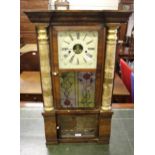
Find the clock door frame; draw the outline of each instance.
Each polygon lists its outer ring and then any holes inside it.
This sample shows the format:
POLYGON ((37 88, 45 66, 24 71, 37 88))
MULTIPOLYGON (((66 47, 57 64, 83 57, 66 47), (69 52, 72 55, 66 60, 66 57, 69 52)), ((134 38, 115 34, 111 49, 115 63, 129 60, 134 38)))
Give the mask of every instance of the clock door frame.
POLYGON ((98 109, 101 107, 102 97, 102 89, 103 91, 102 84, 103 86, 104 68, 103 70, 105 59, 105 50, 106 28, 101 24, 97 24, 99 25, 95 25, 91 26, 92 25, 86 26, 56 26, 50 27, 50 39, 51 37, 50 44, 51 53, 50 57, 51 61, 52 74, 53 94, 54 107, 57 109, 98 109), (59 74, 61 73, 61 69, 59 69, 58 52, 58 32, 60 32, 61 31, 98 31, 98 41, 97 60, 97 64, 96 69, 63 69, 62 72, 67 72, 67 71, 71 72, 71 71, 88 72, 95 72, 96 79, 95 84, 95 107, 91 108, 65 108, 61 107, 60 100, 60 79, 59 74))

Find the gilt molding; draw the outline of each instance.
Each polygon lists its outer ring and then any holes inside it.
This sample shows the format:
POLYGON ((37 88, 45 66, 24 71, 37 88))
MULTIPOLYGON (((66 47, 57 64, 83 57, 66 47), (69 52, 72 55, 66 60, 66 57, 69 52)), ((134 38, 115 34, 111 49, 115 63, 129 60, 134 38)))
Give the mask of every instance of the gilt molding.
POLYGON ((47 26, 45 25, 39 25, 41 26, 37 26, 37 30, 38 38, 37 36, 39 52, 40 62, 41 79, 42 87, 42 91, 44 103, 44 111, 46 112, 54 110, 53 104, 52 87, 50 69, 49 51, 49 45, 47 31, 47 26))
POLYGON ((102 101, 102 105, 101 110, 106 111, 112 110, 111 109, 111 103, 112 97, 113 83, 114 75, 115 59, 116 48, 117 38, 117 30, 119 26, 119 24, 115 24, 109 23, 111 24, 107 24, 107 29, 108 31, 106 45, 106 55, 105 62, 104 75, 103 90, 102 101))

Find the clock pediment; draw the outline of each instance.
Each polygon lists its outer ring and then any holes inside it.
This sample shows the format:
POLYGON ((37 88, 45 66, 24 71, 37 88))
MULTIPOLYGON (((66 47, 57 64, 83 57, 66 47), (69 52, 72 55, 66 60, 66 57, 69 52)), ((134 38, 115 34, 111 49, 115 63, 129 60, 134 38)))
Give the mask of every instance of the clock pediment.
POLYGON ((45 10, 37 10, 35 11, 25 11, 25 13, 29 18, 32 23, 46 23, 55 24, 67 22, 75 22, 76 26, 79 22, 83 22, 87 21, 87 23, 92 23, 90 22, 99 23, 103 23, 107 22, 112 23, 117 22, 115 23, 126 22, 132 11, 126 11, 108 10, 62 10, 53 10, 49 11, 45 10))

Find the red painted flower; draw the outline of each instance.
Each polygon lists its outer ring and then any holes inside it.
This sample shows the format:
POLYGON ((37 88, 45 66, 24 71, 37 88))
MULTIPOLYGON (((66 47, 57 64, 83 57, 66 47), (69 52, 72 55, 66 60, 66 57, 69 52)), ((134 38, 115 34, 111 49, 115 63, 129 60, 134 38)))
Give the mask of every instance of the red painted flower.
POLYGON ((71 104, 70 100, 66 99, 64 102, 65 105, 67 106, 71 104))
POLYGON ((87 80, 92 76, 88 73, 87 73, 83 75, 83 78, 87 80))

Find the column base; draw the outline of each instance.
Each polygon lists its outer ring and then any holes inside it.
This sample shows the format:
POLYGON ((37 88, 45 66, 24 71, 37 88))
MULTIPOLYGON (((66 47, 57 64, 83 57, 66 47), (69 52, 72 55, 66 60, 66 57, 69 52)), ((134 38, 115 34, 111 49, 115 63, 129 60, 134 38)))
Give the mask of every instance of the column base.
POLYGON ((113 112, 111 110, 109 111, 100 111, 99 122, 99 142, 97 143, 109 144, 111 131, 111 121, 113 112))
POLYGON ((44 119, 45 135, 46 139, 46 143, 47 145, 52 144, 56 144, 58 143, 57 136, 56 121, 55 112, 53 111, 49 112, 46 112, 42 113, 44 119))
POLYGON ((111 106, 107 107, 102 107, 100 108, 104 111, 111 111, 111 106))

